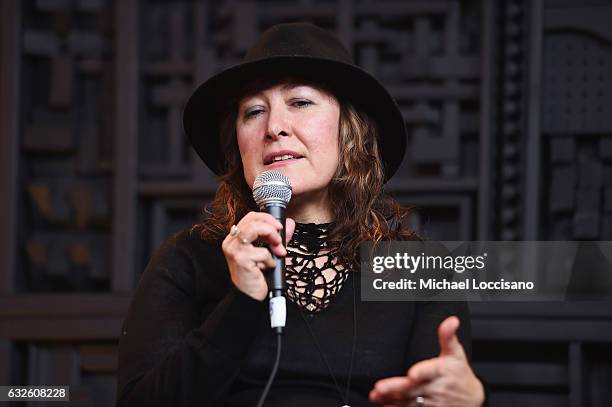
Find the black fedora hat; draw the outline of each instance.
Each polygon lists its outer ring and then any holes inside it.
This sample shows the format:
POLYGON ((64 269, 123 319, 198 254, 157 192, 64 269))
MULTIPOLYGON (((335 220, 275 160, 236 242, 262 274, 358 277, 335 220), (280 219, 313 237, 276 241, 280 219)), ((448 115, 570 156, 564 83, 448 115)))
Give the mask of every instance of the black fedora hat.
POLYGON ((354 64, 349 53, 335 35, 311 23, 281 23, 266 30, 249 50, 240 64, 229 68, 213 76, 198 87, 187 102, 183 117, 183 125, 187 136, 194 149, 209 168, 219 176, 224 172, 224 159, 219 136, 221 118, 225 113, 221 107, 229 95, 237 94, 253 79, 275 75, 292 75, 326 79, 333 87, 339 97, 348 100, 359 109, 365 111, 378 123, 379 140, 386 181, 399 169, 406 147, 406 132, 403 117, 396 102, 380 82, 366 71, 354 64))

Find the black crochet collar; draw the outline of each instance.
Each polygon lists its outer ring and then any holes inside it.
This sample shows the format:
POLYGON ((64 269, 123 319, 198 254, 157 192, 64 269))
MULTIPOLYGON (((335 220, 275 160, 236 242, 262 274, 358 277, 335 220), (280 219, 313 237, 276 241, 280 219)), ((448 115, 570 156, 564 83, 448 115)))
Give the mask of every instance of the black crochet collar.
POLYGON ((339 292, 348 277, 348 267, 339 261, 337 250, 331 245, 327 238, 329 231, 333 224, 329 223, 318 224, 312 223, 297 223, 292 239, 288 244, 288 250, 286 268, 287 295, 289 299, 306 311, 316 313, 325 309, 339 292))
POLYGON ((295 231, 289 244, 289 246, 299 247, 310 253, 319 252, 320 249, 329 245, 326 239, 329 231, 333 224, 331 223, 296 223, 295 231))

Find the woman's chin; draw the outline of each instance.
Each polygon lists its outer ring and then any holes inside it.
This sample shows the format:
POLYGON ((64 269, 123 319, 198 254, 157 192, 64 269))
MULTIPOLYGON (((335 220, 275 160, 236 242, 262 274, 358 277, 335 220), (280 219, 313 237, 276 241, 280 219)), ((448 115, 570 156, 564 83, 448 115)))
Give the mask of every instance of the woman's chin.
POLYGON ((323 200, 327 198, 327 187, 321 187, 309 188, 299 184, 295 185, 292 181, 292 201, 298 201, 302 202, 311 200, 314 201, 319 201, 323 200))

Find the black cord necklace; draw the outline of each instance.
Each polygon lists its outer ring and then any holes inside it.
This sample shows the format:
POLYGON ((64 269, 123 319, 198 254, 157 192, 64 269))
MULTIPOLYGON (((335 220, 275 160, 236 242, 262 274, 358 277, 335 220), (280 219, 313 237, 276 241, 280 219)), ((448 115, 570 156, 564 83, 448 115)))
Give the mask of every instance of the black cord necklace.
POLYGON ((329 374, 333 381, 343 403, 342 407, 350 407, 349 403, 350 386, 352 375, 353 365, 356 347, 357 331, 356 301, 354 274, 351 279, 352 280, 353 300, 353 334, 351 354, 345 392, 344 395, 337 380, 313 330, 303 310, 299 306, 300 313, 311 336, 318 352, 327 369, 329 374))
POLYGON ((296 249, 292 254, 291 262, 287 268, 288 296, 296 305, 313 340, 315 346, 337 390, 344 407, 349 407, 350 386, 356 348, 357 330, 355 276, 351 275, 353 302, 353 333, 351 354, 345 392, 343 393, 336 377, 333 372, 314 331, 304 312, 318 313, 328 306, 339 291, 348 278, 349 270, 336 263, 335 251, 329 249, 326 238, 330 224, 296 224, 296 231, 289 245, 296 249), (337 273, 329 281, 324 278, 322 271, 326 269, 332 269, 337 273), (322 266, 317 266, 315 259, 327 255, 327 259, 322 266), (317 291, 323 293, 320 297, 314 296, 317 291))

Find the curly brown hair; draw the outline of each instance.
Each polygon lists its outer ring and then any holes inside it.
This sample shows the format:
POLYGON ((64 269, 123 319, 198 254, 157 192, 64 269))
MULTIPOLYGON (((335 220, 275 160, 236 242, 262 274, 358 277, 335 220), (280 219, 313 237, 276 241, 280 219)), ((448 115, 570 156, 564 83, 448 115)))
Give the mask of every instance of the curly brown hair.
MULTIPOLYGON (((404 225, 404 219, 412 212, 382 191, 385 180, 384 170, 378 143, 378 129, 375 121, 348 101, 338 97, 340 107, 339 130, 339 165, 329 187, 329 199, 334 203, 332 210, 334 221, 328 235, 329 243, 343 260, 358 266, 359 244, 364 241, 403 240, 414 238, 415 232, 404 225)), ((259 79, 243 89, 241 93, 229 98, 219 132, 225 156, 225 171, 220 177, 220 184, 211 206, 205 209, 208 218, 193 227, 203 239, 223 239, 231 227, 250 211, 258 210, 253 198, 251 189, 245 180, 236 137, 237 106, 240 98, 279 83, 294 82, 305 83, 333 95, 341 95, 331 85, 320 80, 290 77, 281 79, 277 78, 259 79)))

